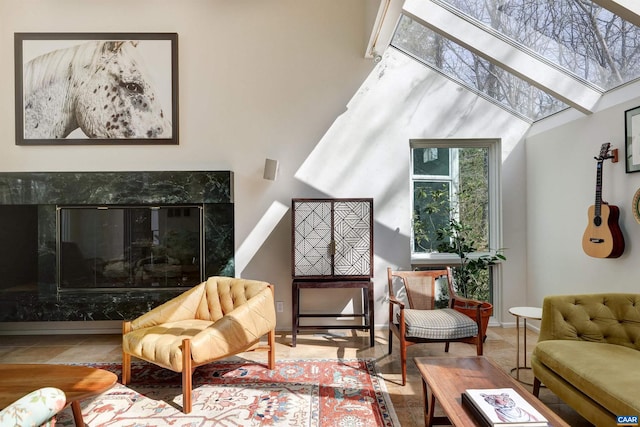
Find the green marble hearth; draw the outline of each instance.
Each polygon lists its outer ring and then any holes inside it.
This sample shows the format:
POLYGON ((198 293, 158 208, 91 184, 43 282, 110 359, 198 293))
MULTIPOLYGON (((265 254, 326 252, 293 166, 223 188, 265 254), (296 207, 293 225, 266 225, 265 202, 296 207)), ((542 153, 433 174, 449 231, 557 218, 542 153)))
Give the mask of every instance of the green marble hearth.
POLYGON ((28 172, 0 173, 0 282, 0 322, 107 320, 118 320, 134 318, 186 290, 175 288, 160 289, 120 287, 116 289, 91 289, 92 285, 74 284, 78 289, 66 289, 60 286, 59 258, 57 251, 60 246, 57 210, 62 206, 82 207, 87 206, 123 207, 134 206, 195 206, 202 210, 203 269, 200 273, 204 278, 215 275, 234 276, 234 236, 233 173, 229 171, 151 171, 147 172, 28 172))

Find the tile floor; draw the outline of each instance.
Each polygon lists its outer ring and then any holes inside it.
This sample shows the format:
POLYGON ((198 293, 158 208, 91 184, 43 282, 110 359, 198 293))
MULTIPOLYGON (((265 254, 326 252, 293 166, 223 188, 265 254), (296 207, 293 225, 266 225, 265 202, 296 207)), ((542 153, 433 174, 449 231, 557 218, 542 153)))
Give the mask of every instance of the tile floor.
MULTIPOLYGON (((291 334, 277 333, 277 359, 318 358, 375 358, 386 385, 398 417, 402 426, 424 426, 424 416, 420 375, 412 362, 408 363, 408 381, 405 387, 399 385, 401 380, 397 341, 392 355, 387 355, 388 343, 387 331, 377 331, 375 347, 369 347, 368 333, 339 330, 323 332, 298 334, 296 348, 290 346, 291 334)), ((49 335, 45 336, 23 335, 19 336, 7 335, 0 336, 0 363, 64 363, 121 362, 121 336, 117 334, 103 335, 49 335)), ((490 327, 484 353, 495 360, 508 371, 515 365, 516 353, 516 328, 490 327)), ((573 427, 592 426, 545 388, 541 389, 541 399, 573 427)), ((421 344, 408 348, 408 360, 420 356, 445 356, 444 344, 421 344)), ((449 355, 475 356, 475 348, 472 344, 452 343, 449 355)), ((266 353, 255 352, 239 355, 252 360, 266 360, 266 353)), ((537 339, 537 334, 532 331, 527 331, 528 356, 537 339)), ((530 381, 532 374, 528 371, 521 371, 521 380, 530 381)))

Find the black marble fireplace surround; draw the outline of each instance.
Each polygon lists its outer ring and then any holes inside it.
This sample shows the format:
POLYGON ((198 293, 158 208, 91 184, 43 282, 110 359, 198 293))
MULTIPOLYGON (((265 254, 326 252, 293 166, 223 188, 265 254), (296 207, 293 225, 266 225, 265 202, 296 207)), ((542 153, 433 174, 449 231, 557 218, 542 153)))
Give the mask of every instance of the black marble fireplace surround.
POLYGON ((60 286, 59 258, 57 251, 62 247, 59 224, 61 207, 152 208, 163 207, 178 215, 189 207, 192 211, 202 211, 201 249, 202 261, 193 258, 200 266, 200 279, 215 275, 234 276, 234 232, 233 173, 229 171, 159 171, 155 172, 22 172, 0 173, 0 322, 120 320, 134 318, 180 293, 199 281, 194 278, 186 279, 176 285, 154 288, 155 282, 148 286, 125 286, 111 288, 75 281, 73 287, 60 286))

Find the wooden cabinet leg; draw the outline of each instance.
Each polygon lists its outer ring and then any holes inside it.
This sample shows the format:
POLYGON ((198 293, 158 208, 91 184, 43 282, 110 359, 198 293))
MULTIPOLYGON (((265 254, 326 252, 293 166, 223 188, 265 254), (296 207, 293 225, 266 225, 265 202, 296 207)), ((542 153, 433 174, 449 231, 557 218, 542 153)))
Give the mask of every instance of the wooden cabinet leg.
POLYGON ((374 295, 373 282, 369 282, 366 289, 367 291, 367 299, 366 310, 365 312, 368 316, 369 329, 370 337, 370 347, 375 347, 375 330, 374 301, 374 295))
POLYGON ((292 341, 291 343, 292 347, 296 347, 296 339, 298 330, 299 322, 299 296, 300 294, 298 284, 294 281, 292 284, 292 341))

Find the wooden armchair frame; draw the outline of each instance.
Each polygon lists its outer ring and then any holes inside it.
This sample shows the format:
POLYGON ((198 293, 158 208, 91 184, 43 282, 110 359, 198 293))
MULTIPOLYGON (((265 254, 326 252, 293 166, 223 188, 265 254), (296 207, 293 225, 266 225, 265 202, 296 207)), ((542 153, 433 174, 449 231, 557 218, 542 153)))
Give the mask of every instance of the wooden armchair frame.
POLYGON ((182 374, 183 412, 190 413, 192 406, 192 375, 195 368, 232 355, 251 350, 264 350, 268 352, 267 365, 270 370, 275 369, 275 331, 276 319, 274 303, 274 286, 265 282, 219 277, 212 277, 205 282, 161 305, 135 320, 123 322, 122 384, 125 385, 131 382, 131 363, 132 357, 138 358, 182 374), (207 288, 211 281, 212 292, 219 282, 231 283, 228 288, 236 297, 250 286, 256 289, 256 294, 242 303, 237 303, 230 294, 222 298, 218 308, 213 301, 208 301, 207 288), (158 347, 166 351, 158 358, 154 347, 157 337, 164 335, 168 338, 158 347), (227 306, 225 314, 219 310, 223 304, 223 298, 227 306), (268 336, 266 344, 260 341, 264 335, 268 336), (173 352, 176 356, 176 360, 168 361, 173 352), (215 315, 208 312, 213 306, 216 311, 215 315))
POLYGON ((453 289, 451 270, 395 271, 388 267, 389 303, 389 336, 388 353, 392 354, 393 335, 397 336, 400 342, 400 354, 402 373, 402 385, 406 384, 407 369, 406 365, 407 353, 407 348, 413 344, 439 342, 445 342, 445 352, 449 351, 450 342, 475 342, 477 355, 483 355, 483 339, 481 325, 481 313, 483 302, 458 296, 453 289), (407 325, 405 315, 405 308, 417 310, 435 310, 435 294, 436 280, 443 276, 447 278, 449 290, 449 304, 448 308, 464 314, 477 324, 477 331, 475 335, 467 335, 456 338, 423 338, 407 336, 407 325), (394 289, 394 278, 401 279, 406 290, 409 308, 397 298, 394 289), (471 313, 462 309, 472 309, 471 313))

